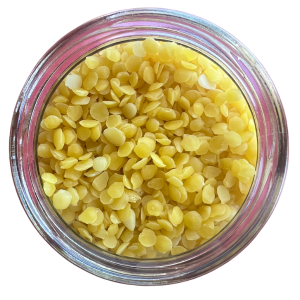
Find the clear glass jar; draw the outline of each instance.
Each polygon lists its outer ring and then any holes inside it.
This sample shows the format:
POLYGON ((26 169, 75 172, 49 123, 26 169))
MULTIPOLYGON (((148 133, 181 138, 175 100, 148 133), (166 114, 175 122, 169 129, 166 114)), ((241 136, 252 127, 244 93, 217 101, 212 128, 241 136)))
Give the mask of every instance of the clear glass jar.
POLYGON ((157 285, 170 284, 188 280, 205 274, 228 262, 248 245, 263 227, 276 205, 282 189, 287 169, 288 157, 288 135, 286 119, 280 99, 275 87, 270 78, 258 60, 234 37, 219 27, 201 18, 181 12, 162 9, 132 9, 117 12, 94 19, 80 26, 59 40, 42 58, 31 73, 20 94, 13 116, 10 139, 10 154, 12 174, 20 200, 29 218, 40 234, 53 248, 72 263, 89 272, 103 278, 122 283, 141 285, 157 285), (68 72, 88 55, 107 47, 118 43, 141 39, 151 36, 157 39, 177 42, 202 53, 214 61, 230 74, 243 92, 253 114, 258 132, 258 155, 257 172, 248 196, 235 218, 216 236, 206 244, 177 256, 160 259, 143 260, 118 256, 100 249, 81 238, 70 229, 66 225, 48 202, 42 188, 37 170, 36 146, 39 123, 49 96, 68 72))

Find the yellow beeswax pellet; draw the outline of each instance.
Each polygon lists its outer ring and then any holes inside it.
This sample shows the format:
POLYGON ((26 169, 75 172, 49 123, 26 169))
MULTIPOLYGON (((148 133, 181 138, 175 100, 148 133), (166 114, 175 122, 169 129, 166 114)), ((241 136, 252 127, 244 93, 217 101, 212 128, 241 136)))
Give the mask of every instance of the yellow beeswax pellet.
POLYGON ((60 190, 53 195, 53 204, 56 209, 65 209, 70 205, 72 198, 72 196, 68 191, 60 189, 60 190))
POLYGON ((139 238, 138 238, 141 244, 146 247, 150 247, 152 246, 156 243, 157 239, 157 238, 153 230, 145 228, 144 228, 142 232, 139 234, 139 238))
POLYGON ((200 215, 200 214, 195 211, 190 211, 184 215, 184 223, 188 229, 192 230, 196 230, 200 229, 202 223, 202 219, 200 215))
POLYGON ((160 216, 163 210, 163 206, 162 203, 157 200, 152 200, 147 203, 147 211, 149 215, 154 216, 160 216))
POLYGON ((156 242, 154 246, 154 247, 158 252, 163 253, 169 252, 172 248, 172 243, 171 239, 166 236, 162 235, 158 235, 157 238, 156 242))

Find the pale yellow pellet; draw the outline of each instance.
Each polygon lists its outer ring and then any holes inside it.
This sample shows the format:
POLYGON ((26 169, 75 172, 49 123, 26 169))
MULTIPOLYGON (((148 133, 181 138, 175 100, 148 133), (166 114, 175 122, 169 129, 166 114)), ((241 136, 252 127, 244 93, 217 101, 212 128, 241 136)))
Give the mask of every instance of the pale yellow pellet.
POLYGON ((184 186, 187 191, 193 193, 191 192, 195 192, 201 190, 203 185, 204 180, 203 176, 197 173, 194 173, 188 178, 184 181, 184 186))
POLYGON ((132 103, 127 103, 122 109, 123 113, 126 118, 131 119, 136 116, 137 110, 136 106, 132 103))
POLYGON ((219 187, 218 185, 217 192, 218 196, 222 204, 223 204, 229 201, 230 199, 230 194, 228 190, 225 186, 221 185, 219 187))
POLYGON ((93 180, 92 185, 96 190, 101 191, 106 187, 109 177, 108 173, 106 172, 104 172, 98 176, 93 180))
POLYGON ((141 244, 146 247, 150 247, 156 244, 157 238, 153 230, 145 228, 144 228, 142 232, 139 235, 138 239, 141 244))
POLYGON ((41 177, 43 181, 54 184, 58 183, 57 182, 57 178, 55 177, 56 176, 50 173, 43 173, 41 177))
POLYGON ((87 58, 86 56, 85 63, 90 69, 96 69, 94 68, 98 67, 99 63, 99 58, 95 56, 88 56, 87 58))
POLYGON ((205 186, 204 186, 202 194, 202 198, 203 202, 207 204, 211 204, 214 200, 215 196, 215 192, 213 186, 209 184, 205 186))
POLYGON ((192 135, 186 135, 183 139, 181 143, 181 144, 185 151, 197 151, 200 146, 200 141, 196 136, 192 135))
POLYGON ((46 180, 43 184, 43 189, 45 193, 48 197, 51 197, 55 191, 56 189, 55 184, 47 182, 46 180))
POLYGON ((86 224, 90 224, 94 223, 97 219, 98 214, 97 210, 93 207, 88 207, 78 216, 78 220, 86 224))
POLYGON ((79 75, 75 74, 69 74, 71 75, 67 75, 65 83, 65 85, 71 89, 76 89, 81 87, 82 83, 82 79, 79 75))
POLYGON ((53 134, 53 142, 56 149, 59 150, 63 149, 63 147, 65 143, 65 137, 61 128, 59 128, 55 130, 53 134))
POLYGON ((110 141, 113 145, 117 146, 119 146, 123 145, 126 139, 125 134, 120 130, 116 128, 108 128, 103 131, 104 136, 108 139, 109 143, 110 141))
POLYGON ((110 197, 114 198, 118 198, 122 196, 124 192, 124 184, 121 182, 115 182, 109 187, 107 192, 110 197))
POLYGON ((172 211, 170 218, 170 221, 175 225, 179 225, 183 220, 183 213, 181 209, 177 206, 175 206, 172 211))
POLYGON ((165 253, 171 251, 172 247, 172 243, 171 239, 166 236, 162 235, 158 235, 157 238, 155 245, 154 243, 154 247, 158 252, 163 253, 165 253))
POLYGON ((149 215, 154 216, 160 216, 163 210, 163 206, 162 203, 157 200, 152 200, 147 203, 147 211, 149 215))
POLYGON ((187 228, 191 230, 196 230, 200 229, 202 223, 202 219, 199 213, 195 211, 190 211, 184 215, 184 223, 187 228))
POLYGON ((53 196, 53 206, 57 209, 65 209, 70 205, 72 198, 72 196, 68 191, 60 189, 60 190, 56 192, 53 196))
POLYGON ((90 111, 91 116, 96 120, 97 120, 100 122, 106 121, 109 115, 109 112, 106 105, 102 102, 98 102, 96 103, 95 103, 91 106, 90 111))
POLYGON ((107 159, 106 161, 105 157, 98 157, 93 160, 93 169, 98 172, 102 172, 106 169, 107 165, 107 159))
POLYGON ((49 116, 43 120, 43 121, 45 125, 48 129, 53 129, 58 127, 62 122, 62 120, 56 116, 52 115, 50 116, 49 116))

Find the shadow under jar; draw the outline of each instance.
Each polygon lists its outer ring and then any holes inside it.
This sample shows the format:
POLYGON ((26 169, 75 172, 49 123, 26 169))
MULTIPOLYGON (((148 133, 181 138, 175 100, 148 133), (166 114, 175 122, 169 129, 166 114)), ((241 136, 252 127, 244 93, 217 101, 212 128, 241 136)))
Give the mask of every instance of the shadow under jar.
POLYGON ((91 20, 72 31, 55 44, 38 63, 29 77, 21 92, 13 116, 10 140, 10 155, 13 178, 21 202, 31 221, 42 236, 54 249, 71 262, 83 269, 102 278, 122 283, 141 285, 160 285, 181 282, 206 274, 227 262, 245 248, 259 232, 270 216, 275 207, 282 189, 287 169, 288 155, 288 136, 286 120, 281 102, 273 83, 264 69, 254 56, 238 41, 228 33, 211 23, 198 17, 179 12, 162 9, 133 9, 114 13, 91 20), (115 255, 99 248, 81 238, 63 222, 44 194, 37 166, 37 137, 40 121, 49 98, 64 77, 87 56, 113 45, 146 38, 152 37, 158 40, 175 42, 199 52, 215 62, 231 76, 245 96, 253 115, 257 132, 258 156, 255 176, 249 194, 234 219, 215 237, 199 247, 179 255, 156 259, 138 259, 115 255))

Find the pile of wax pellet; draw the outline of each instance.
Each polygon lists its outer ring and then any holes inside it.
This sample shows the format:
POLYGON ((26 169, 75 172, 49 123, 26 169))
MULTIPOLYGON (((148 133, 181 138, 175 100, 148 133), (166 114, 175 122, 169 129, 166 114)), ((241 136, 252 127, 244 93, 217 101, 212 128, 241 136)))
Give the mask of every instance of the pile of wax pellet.
POLYGON ((40 126, 37 149, 39 169, 45 192, 65 222, 71 226, 79 235, 101 248, 120 255, 142 258, 153 258, 179 254, 205 243, 223 229, 234 217, 249 191, 255 172, 257 153, 256 130, 251 112, 241 92, 230 78, 222 69, 202 55, 190 49, 172 42, 159 42, 150 37, 142 41, 125 43, 108 48, 88 57, 72 70, 60 84, 47 105, 40 126))

